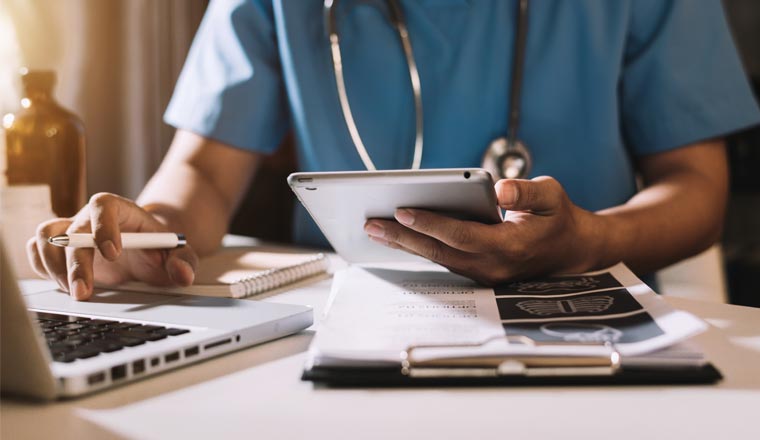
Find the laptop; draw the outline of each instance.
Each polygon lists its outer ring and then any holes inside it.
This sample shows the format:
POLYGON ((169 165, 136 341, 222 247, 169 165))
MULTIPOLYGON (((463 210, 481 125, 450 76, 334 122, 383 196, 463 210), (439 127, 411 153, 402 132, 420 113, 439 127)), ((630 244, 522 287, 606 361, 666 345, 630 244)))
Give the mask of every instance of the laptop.
POLYGON ((28 291, 23 295, 0 238, 0 389, 3 394, 19 395, 44 400, 77 396, 120 385, 243 348, 293 334, 310 326, 314 320, 311 307, 224 298, 182 296, 116 291, 98 291, 88 302, 78 302, 58 290, 28 291))

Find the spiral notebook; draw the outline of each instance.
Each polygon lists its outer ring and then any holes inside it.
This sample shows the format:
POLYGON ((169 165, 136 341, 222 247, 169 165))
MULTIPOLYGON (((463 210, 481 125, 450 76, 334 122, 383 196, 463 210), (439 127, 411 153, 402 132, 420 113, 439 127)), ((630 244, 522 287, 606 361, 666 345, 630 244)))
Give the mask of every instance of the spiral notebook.
POLYGON ((214 254, 200 260, 193 285, 185 287, 168 287, 154 286, 139 282, 130 282, 120 285, 118 289, 132 291, 182 294, 206 296, 241 298, 259 294, 327 273, 330 260, 322 253, 298 253, 275 250, 244 248, 225 248, 214 254))

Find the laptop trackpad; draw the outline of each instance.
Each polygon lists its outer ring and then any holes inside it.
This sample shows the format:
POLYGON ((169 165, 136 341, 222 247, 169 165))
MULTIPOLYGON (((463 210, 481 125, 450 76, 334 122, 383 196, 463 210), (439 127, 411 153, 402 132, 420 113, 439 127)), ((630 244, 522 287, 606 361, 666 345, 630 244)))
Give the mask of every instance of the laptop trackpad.
POLYGON ((174 295, 155 294, 115 291, 96 289, 95 294, 87 301, 76 301, 67 294, 59 291, 48 291, 24 296, 28 307, 36 309, 91 315, 106 317, 123 317, 125 313, 135 312, 177 299, 174 295))

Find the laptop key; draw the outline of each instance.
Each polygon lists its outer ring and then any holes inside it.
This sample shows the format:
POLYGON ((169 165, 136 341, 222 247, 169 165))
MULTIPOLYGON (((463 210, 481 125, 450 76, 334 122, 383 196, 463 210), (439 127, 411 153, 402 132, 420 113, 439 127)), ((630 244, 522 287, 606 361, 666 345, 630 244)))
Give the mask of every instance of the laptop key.
POLYGON ((74 318, 67 315, 54 314, 50 313, 42 312, 35 312, 37 316, 38 319, 47 320, 59 321, 70 322, 70 318, 74 318))
POLYGON ((122 322, 115 322, 113 323, 108 325, 108 329, 109 328, 117 330, 123 329, 124 330, 141 325, 136 323, 122 322))
POLYGON ((57 327, 58 330, 64 330, 71 331, 80 330, 85 328, 85 326, 77 323, 70 323, 57 327))
POLYGON ((130 328, 130 331, 134 331, 151 332, 158 330, 163 330, 166 328, 162 326, 150 325, 141 325, 137 327, 130 328))
POLYGON ((98 337, 102 334, 108 332, 108 329, 97 327, 88 327, 83 329, 78 333, 81 335, 85 335, 89 337, 98 337))
POLYGON ((124 330, 120 331, 115 331, 108 334, 108 338, 130 338, 143 340, 147 340, 145 333, 139 332, 131 332, 124 330))
POLYGON ((88 343, 91 342, 91 338, 81 337, 69 337, 64 340, 63 343, 74 346, 80 346, 88 343))
POLYGON ((73 346, 65 344, 61 342, 55 342, 57 343, 48 344, 48 346, 52 354, 54 355, 58 353, 66 353, 71 351, 75 348, 73 346))
POLYGON ((90 318, 83 317, 43 312, 34 312, 38 320, 51 321, 67 322, 71 323, 76 322, 83 322, 90 321, 90 318))
POLYGON ((124 336, 112 334, 108 334, 104 336, 103 340, 121 344, 122 345, 127 347, 131 347, 143 344, 147 341, 134 337, 124 336))
POLYGON ((74 361, 78 358, 74 355, 69 354, 71 353, 59 353, 55 355, 54 354, 53 358, 55 361, 60 362, 69 363, 74 361))
POLYGON ((183 334, 189 333, 190 331, 186 329, 171 328, 167 328, 167 329, 160 332, 161 333, 166 334, 170 336, 175 336, 183 334))
POLYGON ((133 337, 138 338, 145 341, 155 341, 167 338, 167 335, 163 334, 150 333, 144 332, 134 331, 130 331, 119 334, 128 337, 133 337))
POLYGON ((46 334, 45 337, 46 341, 49 343, 62 341, 65 338, 56 334, 46 334))
POLYGON ((92 339, 97 337, 97 333, 94 333, 85 329, 81 331, 80 331, 75 335, 74 335, 70 337, 75 337, 92 339))
POLYGON ((125 346, 115 341, 97 340, 87 345, 87 347, 92 347, 97 349, 102 352, 108 353, 117 351, 123 349, 125 346))
POLYGON ((70 356, 73 355, 80 359, 84 359, 96 356, 100 354, 102 350, 92 347, 82 347, 69 353, 70 356))
POLYGON ((98 326, 87 326, 86 331, 93 333, 103 333, 115 331, 107 325, 100 325, 98 326))
POLYGON ((112 321, 97 319, 92 319, 83 323, 84 325, 96 327, 103 326, 105 326, 115 324, 115 323, 116 322, 112 321))
POLYGON ((54 356, 53 358, 55 361, 68 363, 72 362, 77 359, 83 359, 90 358, 96 356, 100 353, 98 350, 92 349, 78 349, 80 350, 75 350, 65 353, 60 353, 54 356))
POLYGON ((125 346, 130 347, 143 344, 147 341, 137 338, 136 338, 121 337, 117 340, 125 346))

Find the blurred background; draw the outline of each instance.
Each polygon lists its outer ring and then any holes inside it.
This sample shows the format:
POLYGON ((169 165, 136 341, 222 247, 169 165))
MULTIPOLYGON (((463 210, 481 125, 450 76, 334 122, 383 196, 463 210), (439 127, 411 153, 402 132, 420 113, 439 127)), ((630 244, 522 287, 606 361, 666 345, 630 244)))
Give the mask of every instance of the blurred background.
MULTIPOLYGON (((87 138, 87 194, 106 191, 134 198, 158 166, 173 136, 173 128, 162 123, 162 117, 196 29, 207 5, 208 0, 0 0, 0 115, 18 111, 21 90, 18 72, 23 65, 32 69, 52 69, 57 73, 56 99, 83 120, 87 138)), ((731 136, 729 148, 732 175, 731 196, 722 246, 686 265, 673 268, 663 272, 661 290, 667 294, 682 295, 760 307, 760 128, 731 136)), ((253 186, 264 185, 269 189, 244 203, 232 226, 232 231, 283 242, 289 240, 290 226, 279 219, 288 217, 293 201, 283 178, 292 170, 293 152, 289 138, 278 153, 268 161, 253 186), (267 206, 268 216, 255 215, 261 206, 267 206)), ((760 0, 723 0, 730 24, 757 98, 760 89, 760 0)))

